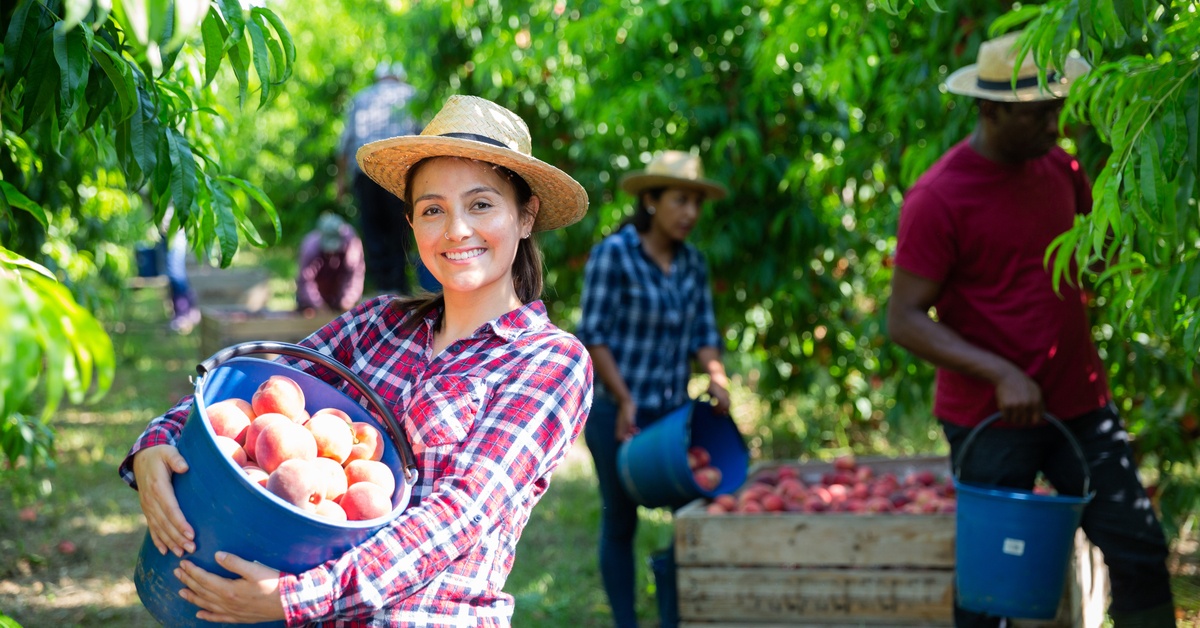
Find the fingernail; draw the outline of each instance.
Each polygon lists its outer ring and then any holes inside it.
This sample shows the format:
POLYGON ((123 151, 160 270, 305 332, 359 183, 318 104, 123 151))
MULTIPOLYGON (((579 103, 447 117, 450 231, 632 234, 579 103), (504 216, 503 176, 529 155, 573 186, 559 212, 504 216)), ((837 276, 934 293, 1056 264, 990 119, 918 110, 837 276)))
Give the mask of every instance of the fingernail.
POLYGON ((220 552, 216 552, 215 557, 217 561, 221 561, 222 562, 226 559, 227 555, 228 554, 222 551, 218 551, 220 552))
POLYGON ((192 553, 195 552, 195 547, 194 543, 187 543, 185 547, 188 553, 192 553))
POLYGON ((173 552, 177 557, 182 558, 183 552, 180 548, 175 548, 174 547, 173 552))
POLYGON ((187 531, 186 533, 185 531, 185 536, 190 540, 194 540, 194 533, 191 531, 187 531))
POLYGON ((173 570, 173 575, 177 578, 181 579, 182 577, 182 570, 178 568, 177 568, 173 570))

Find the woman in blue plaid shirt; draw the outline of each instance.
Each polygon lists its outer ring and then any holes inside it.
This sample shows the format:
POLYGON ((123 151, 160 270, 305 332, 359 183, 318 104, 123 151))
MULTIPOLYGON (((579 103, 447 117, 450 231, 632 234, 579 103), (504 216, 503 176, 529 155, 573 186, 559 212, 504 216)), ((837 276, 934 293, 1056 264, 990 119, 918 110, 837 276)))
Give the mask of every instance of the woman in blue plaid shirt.
MULTIPOLYGON (((656 156, 645 170, 628 174, 621 180, 623 189, 638 199, 634 215, 623 227, 593 248, 586 267, 581 322, 576 333, 591 355, 599 382, 584 436, 595 463, 603 505, 599 550, 600 572, 617 627, 635 626, 633 540, 637 525, 637 505, 625 491, 617 473, 617 451, 619 444, 689 400, 687 386, 694 359, 710 377, 709 392, 721 413, 729 410, 728 380, 722 364, 706 265, 702 254, 685 240, 698 221, 703 202, 725 197, 725 187, 704 178, 700 157, 682 151, 666 151, 656 156)), ((658 599, 661 626, 673 626, 678 621, 673 587, 660 582, 658 599)))

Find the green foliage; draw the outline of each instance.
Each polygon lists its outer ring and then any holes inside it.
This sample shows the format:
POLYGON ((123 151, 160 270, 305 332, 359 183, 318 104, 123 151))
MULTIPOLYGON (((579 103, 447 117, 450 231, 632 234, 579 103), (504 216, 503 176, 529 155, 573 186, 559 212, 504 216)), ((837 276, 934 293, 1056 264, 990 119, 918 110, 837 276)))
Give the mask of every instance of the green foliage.
POLYGON ((132 245, 165 230, 185 229, 197 251, 228 265, 243 238, 260 247, 267 244, 249 210, 257 204, 276 240, 281 230, 274 206, 256 185, 224 172, 212 149, 223 122, 214 106, 215 80, 222 58, 228 58, 243 100, 251 89, 259 91, 259 106, 272 102, 294 69, 295 49, 287 28, 271 10, 259 7, 247 11, 235 0, 174 3, 163 0, 22 0, 0 12, 0 29, 4 33, 2 74, 0 80, 0 192, 0 291, 7 342, 17 348, 0 377, 0 447, 12 464, 22 458, 31 466, 48 453, 51 431, 46 422, 65 392, 74 403, 95 398, 110 386, 114 364, 106 333, 91 313, 105 308, 113 293, 104 287, 118 285, 128 274, 132 245), (28 417, 41 415, 36 426, 28 417))

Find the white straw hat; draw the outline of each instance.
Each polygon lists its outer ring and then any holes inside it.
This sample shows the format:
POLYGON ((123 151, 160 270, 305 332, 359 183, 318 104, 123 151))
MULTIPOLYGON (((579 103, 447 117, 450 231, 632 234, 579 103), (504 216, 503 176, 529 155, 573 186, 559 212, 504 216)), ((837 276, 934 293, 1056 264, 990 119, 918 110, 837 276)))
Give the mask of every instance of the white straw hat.
POLYGON ((946 88, 952 93, 980 98, 986 100, 1003 102, 1042 101, 1066 97, 1072 83, 1090 69, 1089 64, 1074 53, 1067 58, 1065 72, 1048 69, 1046 90, 1038 86, 1038 71, 1031 52, 1025 56, 1017 76, 1015 88, 1012 81, 1017 49, 1016 44, 1021 32, 1016 31, 982 43, 977 54, 977 63, 963 67, 951 74, 945 82, 946 88))
POLYGON ((550 230, 573 224, 585 215, 589 199, 582 186, 566 173, 532 156, 530 131, 521 118, 509 110, 483 98, 457 95, 450 98, 420 135, 396 137, 366 144, 356 152, 356 158, 362 172, 399 198, 404 199, 407 174, 411 167, 423 159, 435 157, 460 157, 495 164, 512 170, 528 183, 534 195, 540 198, 541 205, 533 226, 534 231, 550 230))
POLYGON ((684 151, 668 150, 654 156, 645 170, 630 172, 621 178, 621 188, 635 197, 643 190, 658 187, 683 187, 698 188, 704 192, 707 199, 720 200, 727 195, 726 188, 720 183, 704 178, 703 165, 699 156, 684 151))

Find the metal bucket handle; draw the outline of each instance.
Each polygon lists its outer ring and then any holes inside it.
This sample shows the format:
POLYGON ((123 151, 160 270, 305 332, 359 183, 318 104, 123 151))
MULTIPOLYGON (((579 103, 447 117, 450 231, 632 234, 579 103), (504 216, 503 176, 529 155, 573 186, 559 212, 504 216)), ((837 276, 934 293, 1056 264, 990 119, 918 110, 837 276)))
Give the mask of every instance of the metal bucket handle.
MULTIPOLYGON (((1066 426, 1057 418, 1048 412, 1044 412, 1043 416, 1046 421, 1058 429, 1064 436, 1081 463, 1084 476, 1083 489, 1083 496, 1089 495, 1090 483, 1090 473, 1087 461, 1077 440, 1066 426)), ((970 446, 981 431, 1002 417, 1002 412, 997 412, 976 425, 966 438, 960 451, 954 462, 953 471, 955 479, 959 479, 962 464, 970 446)))
POLYGON ((220 350, 196 366, 197 373, 203 378, 211 371, 230 359, 253 354, 278 354, 310 361, 330 369, 342 377, 365 396, 381 419, 400 455, 406 482, 410 486, 416 483, 418 475, 414 453, 401 424, 379 395, 346 366, 314 350, 298 345, 272 341, 256 341, 237 344, 220 350))

